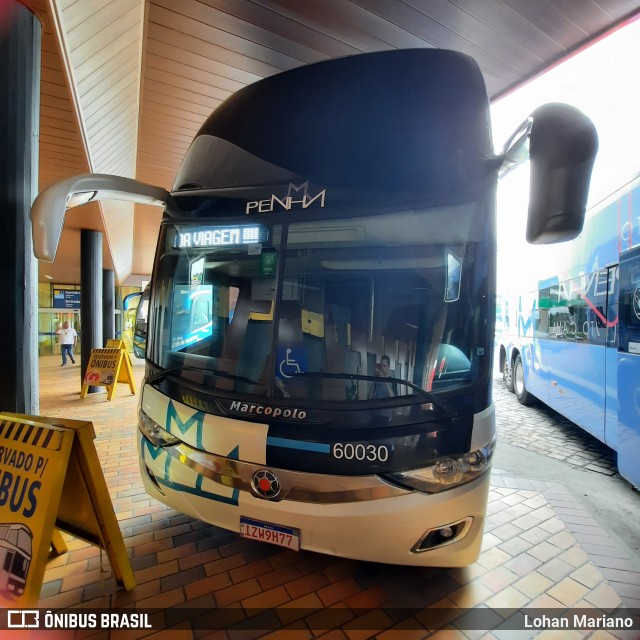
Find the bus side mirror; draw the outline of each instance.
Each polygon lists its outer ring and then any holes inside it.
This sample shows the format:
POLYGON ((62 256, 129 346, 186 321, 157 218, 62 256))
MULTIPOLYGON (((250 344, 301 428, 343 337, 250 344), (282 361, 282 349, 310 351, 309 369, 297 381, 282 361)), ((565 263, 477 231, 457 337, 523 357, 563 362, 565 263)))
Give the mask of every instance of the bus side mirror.
POLYGON ((31 209, 31 217, 33 233, 34 253, 37 258, 49 262, 54 262, 64 223, 66 209, 104 199, 110 199, 130 201, 137 203, 164 206, 170 195, 165 189, 127 178, 103 174, 83 174, 61 180, 45 188, 36 198, 31 209))
POLYGON ((597 132, 590 119, 573 106, 560 103, 549 103, 538 108, 516 130, 506 143, 499 158, 500 164, 497 175, 501 178, 514 168, 530 160, 530 195, 526 238, 530 244, 547 244, 569 240, 577 236, 581 231, 583 226, 591 174, 598 146, 597 132))
POLYGON ((125 311, 129 310, 133 307, 133 303, 136 301, 140 302, 139 298, 141 298, 144 292, 135 292, 130 294, 129 294, 124 297, 122 302, 123 310, 125 311))
POLYGON ((576 237, 582 231, 585 215, 591 174, 598 147, 598 138, 593 122, 579 110, 566 104, 550 103, 540 107, 532 113, 529 137, 530 191, 526 239, 530 244, 547 244, 565 241, 576 237))

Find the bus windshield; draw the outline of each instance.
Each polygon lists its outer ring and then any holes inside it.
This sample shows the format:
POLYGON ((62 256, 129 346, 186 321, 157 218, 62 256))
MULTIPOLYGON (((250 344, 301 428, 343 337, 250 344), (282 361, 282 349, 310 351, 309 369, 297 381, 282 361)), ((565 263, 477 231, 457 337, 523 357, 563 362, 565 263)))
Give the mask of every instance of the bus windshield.
POLYGON ((315 218, 265 225, 266 217, 243 218, 239 223, 165 222, 161 235, 161 257, 157 266, 158 291, 165 293, 155 297, 153 348, 146 354, 156 365, 215 389, 262 397, 286 397, 316 402, 381 400, 399 396, 415 396, 468 387, 488 373, 490 346, 487 324, 488 273, 493 249, 487 198, 452 206, 391 212, 384 214, 315 218))

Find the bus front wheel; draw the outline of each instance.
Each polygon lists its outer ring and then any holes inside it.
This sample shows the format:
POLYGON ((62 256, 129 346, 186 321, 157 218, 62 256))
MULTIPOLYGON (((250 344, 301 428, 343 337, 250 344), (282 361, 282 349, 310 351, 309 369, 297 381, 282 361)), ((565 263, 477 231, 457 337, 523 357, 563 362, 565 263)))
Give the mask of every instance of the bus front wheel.
POLYGON ((535 398, 527 391, 524 380, 524 370, 520 354, 515 359, 512 371, 512 382, 514 391, 519 403, 525 406, 528 406, 534 403, 535 398))

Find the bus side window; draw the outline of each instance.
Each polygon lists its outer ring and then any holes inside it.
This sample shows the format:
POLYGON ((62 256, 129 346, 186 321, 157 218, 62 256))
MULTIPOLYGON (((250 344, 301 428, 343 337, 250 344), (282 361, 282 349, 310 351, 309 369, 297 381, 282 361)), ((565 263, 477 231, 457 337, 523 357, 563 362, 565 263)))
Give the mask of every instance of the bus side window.
POLYGON ((621 256, 619 279, 619 315, 620 345, 623 351, 636 353, 640 351, 640 247, 636 247, 621 256))

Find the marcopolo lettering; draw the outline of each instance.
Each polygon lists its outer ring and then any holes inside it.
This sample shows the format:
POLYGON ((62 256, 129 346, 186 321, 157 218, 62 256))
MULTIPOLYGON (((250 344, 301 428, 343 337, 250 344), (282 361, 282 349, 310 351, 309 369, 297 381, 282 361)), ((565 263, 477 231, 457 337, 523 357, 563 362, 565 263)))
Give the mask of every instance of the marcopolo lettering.
POLYGON ((296 408, 286 408, 274 407, 251 403, 246 403, 239 401, 232 401, 228 410, 239 413, 255 415, 276 418, 281 417, 287 419, 304 420, 307 416, 306 411, 296 408))

